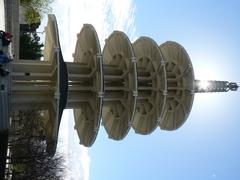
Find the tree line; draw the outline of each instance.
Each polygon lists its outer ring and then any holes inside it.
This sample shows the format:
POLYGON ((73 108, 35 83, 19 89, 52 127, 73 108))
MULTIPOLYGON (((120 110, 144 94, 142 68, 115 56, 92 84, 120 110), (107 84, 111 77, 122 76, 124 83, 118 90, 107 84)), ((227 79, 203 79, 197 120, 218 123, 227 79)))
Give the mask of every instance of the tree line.
POLYGON ((16 111, 12 117, 12 122, 10 131, 9 136, 9 150, 11 155, 7 158, 9 163, 8 163, 11 168, 11 178, 20 180, 31 179, 43 180, 48 179, 64 179, 66 172, 65 173, 66 168, 64 164, 65 163, 63 155, 57 152, 53 157, 48 155, 46 150, 47 146, 46 140, 45 125, 43 117, 40 111, 31 110, 31 111, 16 111))

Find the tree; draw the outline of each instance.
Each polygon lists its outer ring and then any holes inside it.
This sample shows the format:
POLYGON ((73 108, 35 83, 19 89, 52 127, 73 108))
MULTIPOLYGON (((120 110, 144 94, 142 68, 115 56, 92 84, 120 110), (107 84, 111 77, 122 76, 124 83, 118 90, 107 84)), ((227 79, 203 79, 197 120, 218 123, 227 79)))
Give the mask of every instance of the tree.
POLYGON ((22 35, 25 31, 26 34, 27 32, 30 33, 34 33, 37 29, 38 27, 39 29, 40 23, 33 23, 31 24, 20 24, 20 32, 22 35))
POLYGON ((42 51, 43 43, 40 43, 40 38, 37 34, 36 31, 32 33, 23 32, 21 36, 20 37, 20 59, 35 60, 41 60, 39 59, 43 56, 42 51))
POLYGON ((25 19, 28 24, 39 23, 41 22, 41 16, 39 12, 37 12, 34 8, 30 8, 26 10, 25 15, 25 19))
POLYGON ((61 154, 57 153, 53 157, 49 156, 46 150, 47 146, 45 133, 44 128, 44 121, 43 117, 39 111, 19 111, 13 118, 13 122, 18 122, 16 125, 12 124, 12 134, 9 141, 11 154, 12 154, 11 160, 12 164, 12 179, 64 179, 65 175, 65 171, 64 158, 61 154))
POLYGON ((42 20, 43 15, 50 13, 52 9, 50 6, 51 4, 54 0, 20 0, 20 5, 26 9, 25 17, 27 22, 27 23, 31 24, 32 23, 40 23, 41 18, 42 20))

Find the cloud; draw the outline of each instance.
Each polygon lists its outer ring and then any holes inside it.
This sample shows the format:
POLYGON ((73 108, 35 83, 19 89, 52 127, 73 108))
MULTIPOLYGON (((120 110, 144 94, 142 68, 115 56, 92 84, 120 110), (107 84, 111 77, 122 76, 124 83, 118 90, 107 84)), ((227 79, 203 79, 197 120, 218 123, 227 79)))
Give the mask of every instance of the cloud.
POLYGON ((53 9, 53 13, 56 14, 58 22, 59 30, 61 38, 61 45, 64 52, 64 56, 67 62, 68 61, 72 60, 72 54, 74 51, 77 38, 77 33, 79 33, 83 24, 86 23, 92 24, 95 28, 98 34, 102 47, 104 46, 104 41, 110 34, 114 30, 120 30, 125 32, 129 36, 130 40, 134 40, 136 37, 136 32, 134 23, 136 6, 134 4, 132 0, 76 0, 59 0, 56 1, 53 9))
MULTIPOLYGON (((98 34, 102 48, 104 44, 104 40, 111 34, 113 30, 118 30, 123 31, 129 36, 130 40, 136 39, 135 24, 134 26, 135 12, 136 8, 132 0, 61 0, 57 0, 53 5, 53 12, 57 18, 60 37, 60 41, 62 49, 63 54, 65 61, 72 61, 72 54, 75 50, 75 48, 77 37, 77 33, 79 33, 84 23, 92 24, 95 28, 98 34)), ((90 172, 90 158, 88 153, 88 149, 80 145, 79 144, 79 140, 76 133, 73 129, 74 125, 72 110, 67 110, 68 118, 61 119, 63 123, 69 122, 67 126, 61 126, 60 134, 64 134, 64 143, 67 148, 68 159, 67 160, 69 168, 70 168, 69 179, 75 179, 88 180, 90 172)))
POLYGON ((217 176, 214 172, 212 175, 213 178, 216 178, 217 176))

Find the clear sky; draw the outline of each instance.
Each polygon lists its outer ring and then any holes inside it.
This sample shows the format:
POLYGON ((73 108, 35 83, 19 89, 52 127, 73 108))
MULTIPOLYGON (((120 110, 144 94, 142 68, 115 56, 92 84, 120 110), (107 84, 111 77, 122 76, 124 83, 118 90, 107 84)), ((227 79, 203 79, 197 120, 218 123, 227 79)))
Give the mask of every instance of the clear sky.
MULTIPOLYGON (((227 179, 236 180, 240 179, 240 145, 239 134, 240 116, 239 112, 240 94, 240 93, 218 94, 208 94, 196 95, 192 111, 186 123, 179 130, 172 132, 165 132, 158 129, 149 136, 145 136, 135 135, 132 130, 127 137, 121 142, 115 142, 108 139, 105 131, 102 127, 95 145, 88 151, 91 159, 90 168, 90 179, 112 179, 116 180, 129 179, 144 179, 153 180, 157 179, 172 180, 195 180, 218 179, 225 180, 227 179)), ((240 2, 227 0, 223 1, 191 1, 187 0, 183 1, 163 1, 151 0, 145 1, 142 0, 133 2, 136 7, 135 16, 135 26, 137 37, 142 35, 152 37, 159 44, 169 40, 177 41, 183 45, 191 57, 195 71, 196 78, 204 79, 231 80, 240 82, 239 66, 240 64, 240 48, 239 44, 240 40, 240 2)))
MULTIPOLYGON (((79 145, 76 133, 73 129, 73 119, 71 111, 65 111, 61 128, 61 141, 60 145, 68 155, 68 160, 71 173, 71 179, 112 180, 131 180, 135 179, 148 180, 209 180, 213 179, 224 180, 240 180, 240 141, 239 137, 240 117, 239 108, 240 92, 233 93, 201 94, 196 95, 193 107, 190 116, 184 125, 176 131, 168 132, 157 129, 150 135, 146 136, 136 135, 132 130, 124 140, 118 142, 109 139, 103 127, 101 127, 96 142, 91 148, 87 149, 79 145)), ((71 55, 74 51, 76 40, 76 35, 80 30, 83 23, 92 23, 97 31, 103 47, 104 41, 114 29, 123 30, 129 35, 132 41, 143 35, 151 37, 159 44, 163 43, 168 40, 176 41, 183 45, 189 54, 193 64, 196 78, 201 79, 226 80, 240 82, 240 44, 240 1, 235 0, 205 0, 199 1, 183 0, 179 1, 143 0, 125 0, 121 1, 113 0, 58 0, 53 7, 53 11, 57 16, 63 52, 66 61, 72 61, 71 55)))

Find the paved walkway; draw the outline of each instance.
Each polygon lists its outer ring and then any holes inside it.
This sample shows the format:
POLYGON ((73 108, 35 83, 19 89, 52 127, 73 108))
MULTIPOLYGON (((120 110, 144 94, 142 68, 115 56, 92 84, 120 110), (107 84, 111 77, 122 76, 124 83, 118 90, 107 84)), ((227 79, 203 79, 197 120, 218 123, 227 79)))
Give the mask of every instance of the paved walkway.
MULTIPOLYGON (((0 179, 3 179, 5 170, 5 164, 6 160, 5 158, 7 151, 8 136, 7 136, 10 123, 9 121, 10 121, 9 115, 10 109, 10 76, 1 76, 0 74, 0 135, 1 139, 0 154, 0 179)), ((12 42, 9 49, 5 50, 10 54, 15 54, 15 58, 18 59, 19 55, 19 32, 20 28, 19 27, 19 0, 1 0, 1 3, 5 2, 4 3, 4 12, 1 12, 4 14, 5 18, 5 24, 3 23, 5 27, 5 31, 10 32, 13 36, 12 42)), ((10 68, 9 63, 7 64, 2 65, 2 68, 10 70, 10 68)))
POLYGON ((1 30, 5 30, 5 14, 4 11, 5 13, 4 8, 4 0, 0 0, 0 28, 1 30))
MULTIPOLYGON (((5 26, 5 30, 12 33, 13 37, 12 42, 10 46, 10 49, 3 49, 1 46, 1 50, 4 50, 5 53, 9 53, 10 55, 14 53, 18 53, 15 56, 16 59, 18 57, 19 47, 19 14, 18 16, 19 10, 19 0, 4 0, 4 4, 5 26)), ((10 107, 9 109, 10 89, 10 76, 1 76, 0 74, 0 130, 7 130, 9 126, 9 113, 10 107)), ((10 68, 9 64, 5 64, 1 66, 3 67, 2 68, 9 70, 10 70, 10 68)))

